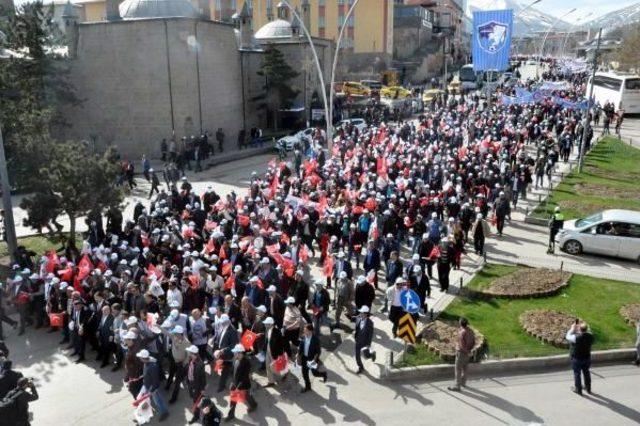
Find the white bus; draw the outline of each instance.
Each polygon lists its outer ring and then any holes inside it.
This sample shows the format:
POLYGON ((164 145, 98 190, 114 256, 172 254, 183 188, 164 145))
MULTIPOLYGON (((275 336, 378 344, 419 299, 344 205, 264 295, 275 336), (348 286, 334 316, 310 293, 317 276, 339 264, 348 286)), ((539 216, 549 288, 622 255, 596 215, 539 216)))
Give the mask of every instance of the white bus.
POLYGON ((472 90, 477 90, 478 86, 478 77, 477 73, 473 69, 473 64, 468 64, 461 67, 459 71, 459 78, 461 89, 465 91, 472 90))
MULTIPOLYGON (((608 101, 613 103, 616 111, 622 109, 627 114, 635 114, 640 113, 640 76, 636 75, 610 72, 596 72, 593 82, 593 92, 594 102, 598 102, 602 107, 608 101)), ((586 94, 590 94, 592 80, 590 77, 586 94)))

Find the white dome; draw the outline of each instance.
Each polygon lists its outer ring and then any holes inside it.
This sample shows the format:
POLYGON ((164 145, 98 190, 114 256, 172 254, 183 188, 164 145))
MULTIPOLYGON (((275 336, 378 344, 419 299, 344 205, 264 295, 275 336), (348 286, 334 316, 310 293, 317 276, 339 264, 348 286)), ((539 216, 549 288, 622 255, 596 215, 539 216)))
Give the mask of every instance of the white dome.
POLYGON ((187 0, 124 0, 119 6, 120 15, 124 19, 158 18, 183 17, 198 18, 199 14, 193 5, 187 0))
POLYGON ((285 38, 291 38, 293 33, 292 32, 291 23, 282 19, 278 19, 268 23, 259 29, 255 34, 255 38, 259 40, 262 39, 285 38))

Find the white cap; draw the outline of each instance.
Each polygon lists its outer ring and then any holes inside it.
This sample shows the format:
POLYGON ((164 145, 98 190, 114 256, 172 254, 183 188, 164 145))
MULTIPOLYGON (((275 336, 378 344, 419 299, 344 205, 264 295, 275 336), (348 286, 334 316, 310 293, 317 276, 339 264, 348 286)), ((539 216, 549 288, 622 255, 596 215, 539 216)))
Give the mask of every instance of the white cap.
POLYGON ((244 353, 245 351, 245 349, 243 345, 241 344, 236 344, 234 348, 230 351, 233 353, 244 353))
POLYGON ((192 345, 186 348, 186 352, 193 354, 198 354, 199 352, 198 346, 192 345))
POLYGON ((171 331, 172 334, 183 334, 184 332, 184 330, 182 326, 178 325, 176 325, 171 331))
POLYGON ((150 355, 148 350, 144 349, 143 349, 136 354, 136 355, 138 358, 142 358, 144 359, 149 358, 150 355))
POLYGON ((222 314, 219 319, 221 323, 226 323, 230 322, 230 319, 228 315, 226 314, 222 314))
POLYGON ((256 310, 262 313, 266 313, 267 312, 267 308, 263 305, 261 305, 257 307, 256 310))
POLYGON ((406 281, 401 277, 397 277, 395 281, 395 284, 402 284, 406 281))
POLYGON ((169 304, 169 307, 172 308, 179 308, 181 303, 176 300, 172 300, 169 304))
POLYGON ((268 264, 270 263, 268 258, 267 257, 263 257, 260 261, 260 264, 268 264))
POLYGON ((263 324, 268 325, 274 325, 275 323, 274 319, 271 317, 267 317, 263 322, 263 324))
POLYGON ((285 300, 285 304, 294 304, 295 302, 295 298, 290 296, 291 297, 289 297, 285 300))
POLYGON ((369 307, 367 305, 363 305, 358 311, 358 312, 363 313, 369 313, 370 311, 369 307))
POLYGON ((267 293, 268 292, 272 293, 277 291, 276 287, 274 285, 270 285, 267 289, 267 293))
POLYGON ((346 271, 341 271, 339 275, 340 280, 341 279, 343 279, 347 278, 347 274, 346 271))
POLYGON ((129 316, 125 322, 125 324, 129 326, 129 325, 133 325, 137 323, 137 318, 133 316, 129 316))
POLYGON ((64 290, 68 287, 68 283, 65 282, 61 282, 60 285, 60 290, 64 290))
POLYGON ((129 331, 124 335, 124 339, 135 340, 137 338, 137 334, 132 331, 129 331))

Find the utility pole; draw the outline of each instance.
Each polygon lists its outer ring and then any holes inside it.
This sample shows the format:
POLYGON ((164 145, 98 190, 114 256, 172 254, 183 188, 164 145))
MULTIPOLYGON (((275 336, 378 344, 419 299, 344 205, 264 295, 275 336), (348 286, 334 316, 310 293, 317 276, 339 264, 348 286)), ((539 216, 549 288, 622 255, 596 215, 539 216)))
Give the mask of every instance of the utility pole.
POLYGON ((597 68, 597 59, 600 46, 601 38, 602 28, 600 28, 598 34, 596 49, 594 53, 593 64, 593 68, 591 78, 591 86, 589 92, 587 108, 583 124, 583 129, 581 141, 580 146, 578 162, 578 173, 582 172, 585 150, 585 142, 588 129, 591 124, 590 116, 593 100, 592 102, 594 86, 593 83, 595 76, 597 68))
POLYGON ((11 186, 9 181, 5 155, 4 144, 2 134, 2 127, 0 123, 0 176, 4 214, 4 223, 5 235, 9 253, 13 262, 15 259, 15 253, 17 246, 16 234, 12 208, 11 191, 11 186))

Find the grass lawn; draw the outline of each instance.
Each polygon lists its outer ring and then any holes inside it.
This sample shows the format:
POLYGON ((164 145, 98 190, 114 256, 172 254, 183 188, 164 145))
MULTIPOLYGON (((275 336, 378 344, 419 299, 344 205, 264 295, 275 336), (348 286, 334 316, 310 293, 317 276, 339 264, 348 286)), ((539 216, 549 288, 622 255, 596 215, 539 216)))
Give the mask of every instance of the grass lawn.
POLYGON ((640 150, 625 144, 615 137, 606 137, 600 141, 586 157, 582 173, 573 172, 564 179, 552 192, 547 202, 543 202, 533 213, 534 217, 548 218, 556 206, 560 205, 563 210, 566 219, 582 217, 601 210, 617 208, 633 210, 640 210, 640 190, 637 183, 640 178, 640 150))
MULTIPOLYGON (((557 295, 549 298, 508 300, 504 299, 477 300, 457 297, 438 318, 453 321, 462 316, 469 319, 471 325, 485 335, 488 343, 486 354, 490 359, 555 355, 568 353, 567 350, 545 344, 524 332, 519 322, 520 313, 533 309, 551 309, 561 311, 578 317, 587 321, 595 336, 594 350, 633 347, 635 343, 635 329, 627 324, 619 313, 620 307, 628 303, 640 300, 640 285, 636 284, 588 277, 581 275, 574 275, 566 289, 557 295)), ((517 267, 489 264, 471 282, 469 286, 477 289, 487 285, 492 279, 513 272, 517 267)), ((414 354, 408 354, 401 366, 443 363, 440 359, 422 347, 414 354)))
MULTIPOLYGON (((26 249, 34 251, 38 255, 42 255, 46 250, 56 249, 60 248, 62 244, 57 241, 53 241, 44 236, 35 235, 33 236, 18 238, 17 243, 26 247, 26 249)), ((8 248, 6 242, 0 242, 0 258, 4 258, 9 256, 8 248)))

